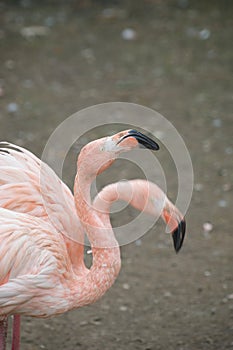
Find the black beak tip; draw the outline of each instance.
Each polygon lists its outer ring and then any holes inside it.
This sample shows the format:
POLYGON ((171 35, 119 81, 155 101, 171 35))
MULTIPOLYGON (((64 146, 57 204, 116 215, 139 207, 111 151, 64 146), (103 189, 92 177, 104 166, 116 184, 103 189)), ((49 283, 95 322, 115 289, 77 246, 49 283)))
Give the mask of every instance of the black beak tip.
POLYGON ((148 149, 155 150, 159 150, 159 145, 153 140, 147 136, 141 133, 136 130, 130 130, 127 136, 132 136, 137 140, 139 144, 148 149))
POLYGON ((186 230, 186 223, 184 219, 180 221, 177 228, 173 231, 172 236, 173 238, 174 248, 177 254, 181 248, 183 244, 184 239, 186 230))

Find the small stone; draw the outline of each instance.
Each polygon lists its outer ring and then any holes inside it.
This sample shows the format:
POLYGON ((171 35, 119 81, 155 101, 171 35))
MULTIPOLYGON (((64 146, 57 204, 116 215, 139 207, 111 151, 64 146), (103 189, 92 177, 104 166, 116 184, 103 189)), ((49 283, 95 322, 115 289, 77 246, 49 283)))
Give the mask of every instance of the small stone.
POLYGON ((203 224, 203 228, 205 232, 211 232, 213 229, 213 225, 209 222, 207 222, 203 224))
POLYGON ((223 302, 224 304, 228 302, 228 299, 227 298, 223 298, 222 300, 222 304, 223 302))
POLYGON ((102 321, 103 320, 99 317, 96 317, 92 319, 91 323, 95 325, 101 325, 102 321))
POLYGON ((224 168, 222 169, 220 169, 218 173, 220 177, 221 176, 225 176, 224 177, 228 175, 228 170, 224 168))
POLYGON ((222 187, 224 192, 227 192, 231 190, 232 188, 231 184, 230 183, 226 183, 225 185, 224 183, 222 187))
POLYGON ((222 120, 219 118, 215 118, 212 123, 214 127, 218 128, 222 126, 222 120))
POLYGON ((201 40, 205 40, 209 39, 211 32, 210 34, 210 30, 209 30, 205 28, 206 29, 201 30, 199 33, 199 37, 201 40))
POLYGON ((177 343, 177 345, 183 345, 185 343, 181 340, 178 340, 177 343))
POLYGON ((223 283, 222 288, 226 290, 228 287, 227 283, 223 283))
POLYGON ((124 40, 129 40, 127 41, 134 40, 136 39, 136 33, 134 29, 130 28, 128 28, 124 29, 121 33, 121 35, 124 40))
POLYGON ((167 291, 165 292, 164 293, 164 297, 169 298, 172 296, 171 292, 167 291))
POLYGON ((227 201, 223 199, 222 199, 218 201, 218 206, 222 208, 223 208, 227 207, 227 201))
POLYGON ((26 27, 22 28, 20 32, 22 36, 26 39, 32 39, 36 37, 43 37, 49 34, 49 28, 44 26, 29 26, 31 27, 26 27))
POLYGON ((232 294, 230 294, 226 297, 230 300, 233 300, 233 292, 232 294))
POLYGON ((54 330, 54 328, 49 324, 45 324, 47 323, 43 324, 44 328, 52 330, 54 330))
POLYGON ((204 276, 207 277, 211 276, 211 272, 207 270, 204 272, 204 276))
POLYGON ((207 336, 205 338, 205 342, 209 344, 213 344, 213 339, 211 337, 207 336))
POLYGON ((13 102, 11 103, 9 103, 7 107, 7 111, 10 113, 15 113, 17 112, 19 108, 17 103, 13 102))
POLYGON ((226 147, 225 149, 225 153, 228 155, 232 155, 233 153, 233 147, 226 147))
POLYGON ((88 325, 88 322, 84 320, 85 321, 82 321, 78 324, 82 327, 88 325))
POLYGON ((89 254, 87 255, 92 254, 92 250, 90 249, 89 251, 88 249, 86 253, 89 254))
POLYGON ((123 305, 119 307, 119 310, 124 312, 128 310, 128 307, 124 305, 123 305))
POLYGON ((143 240, 139 239, 135 241, 135 245, 137 246, 141 246, 142 245, 142 241, 143 240))
POLYGON ((211 309, 211 313, 212 315, 216 314, 216 308, 214 307, 212 308, 211 309))
POLYGON ((196 183, 195 185, 194 183, 194 190, 198 192, 201 192, 202 191, 204 186, 202 186, 204 185, 200 183, 196 183))
POLYGON ((130 289, 130 285, 126 283, 125 283, 122 285, 123 289, 128 290, 130 289))

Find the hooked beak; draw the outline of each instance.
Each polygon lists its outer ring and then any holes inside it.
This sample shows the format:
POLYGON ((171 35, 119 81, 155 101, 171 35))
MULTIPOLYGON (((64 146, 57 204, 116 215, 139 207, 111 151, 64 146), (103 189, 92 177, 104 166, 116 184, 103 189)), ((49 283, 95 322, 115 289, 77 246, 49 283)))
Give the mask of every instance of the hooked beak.
POLYGON ((147 136, 136 130, 130 130, 127 135, 124 136, 118 143, 119 143, 125 139, 129 137, 134 137, 138 142, 141 145, 148 149, 153 150, 159 150, 159 145, 153 140, 147 136))
POLYGON ((178 253, 182 246, 184 240, 186 228, 186 223, 184 219, 180 221, 177 227, 173 232, 172 234, 174 246, 176 253, 178 253))

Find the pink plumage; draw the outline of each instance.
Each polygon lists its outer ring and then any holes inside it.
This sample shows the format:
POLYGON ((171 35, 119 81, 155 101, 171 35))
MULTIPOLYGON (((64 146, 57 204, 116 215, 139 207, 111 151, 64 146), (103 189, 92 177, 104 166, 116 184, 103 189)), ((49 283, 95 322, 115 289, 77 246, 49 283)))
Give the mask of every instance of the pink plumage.
POLYGON ((43 163, 30 152, 20 147, 6 143, 0 143, 0 286, 0 348, 5 350, 6 320, 8 315, 15 314, 14 333, 12 349, 19 350, 19 315, 28 315, 38 317, 49 317, 92 303, 98 299, 110 288, 118 274, 121 266, 120 251, 109 221, 109 206, 114 200, 121 199, 128 201, 139 210, 144 210, 153 215, 161 214, 165 221, 171 226, 176 250, 179 250, 183 242, 185 227, 183 217, 157 186, 144 180, 130 181, 124 184, 113 184, 106 187, 92 204, 90 196, 90 186, 95 177, 111 165, 120 153, 135 148, 140 144, 151 149, 158 149, 158 145, 146 136, 133 130, 127 130, 110 137, 103 138, 90 143, 83 148, 78 159, 78 169, 74 186, 74 197, 68 188, 57 176, 49 166, 43 163), (84 232, 86 233, 92 247, 93 263, 90 269, 86 268, 83 259, 84 232), (43 186, 39 183, 42 175, 43 186))

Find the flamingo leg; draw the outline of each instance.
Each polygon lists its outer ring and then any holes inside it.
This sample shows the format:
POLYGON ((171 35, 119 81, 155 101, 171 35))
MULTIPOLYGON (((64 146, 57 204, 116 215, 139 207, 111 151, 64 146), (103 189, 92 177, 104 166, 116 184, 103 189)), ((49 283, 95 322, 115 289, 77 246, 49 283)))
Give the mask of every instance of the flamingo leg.
POLYGON ((7 329, 8 325, 8 321, 7 317, 2 320, 0 320, 0 350, 5 350, 6 348, 7 329))
POLYGON ((20 348, 20 315, 14 315, 13 324, 12 342, 12 346, 11 350, 19 350, 20 348))

